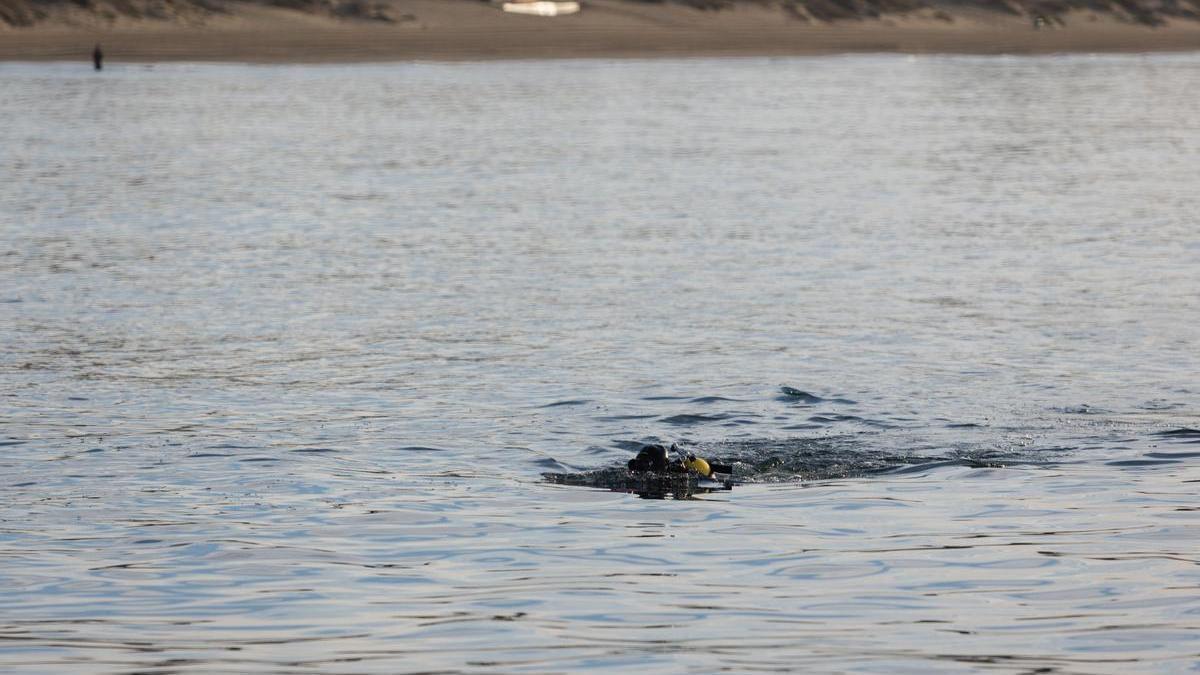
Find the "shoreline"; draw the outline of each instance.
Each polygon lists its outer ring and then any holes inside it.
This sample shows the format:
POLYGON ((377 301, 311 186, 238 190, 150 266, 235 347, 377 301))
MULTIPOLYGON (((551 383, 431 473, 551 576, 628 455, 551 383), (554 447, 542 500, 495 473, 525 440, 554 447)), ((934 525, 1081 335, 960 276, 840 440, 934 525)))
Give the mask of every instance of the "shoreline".
POLYGON ((1200 50, 1200 22, 1176 21, 1153 28, 1102 15, 1071 15, 1063 27, 1034 30, 1027 17, 989 14, 956 16, 949 20, 918 15, 817 24, 801 22, 761 8, 708 12, 670 5, 630 5, 611 0, 593 0, 580 15, 550 18, 507 15, 481 3, 446 3, 442 0, 409 0, 404 20, 391 23, 359 22, 246 5, 236 13, 210 17, 201 25, 148 21, 72 27, 52 25, 0 30, 0 61, 88 61, 93 44, 102 43, 109 63, 182 61, 270 63, 327 63, 597 58, 765 57, 861 53, 940 54, 1016 54, 1181 52, 1200 50))

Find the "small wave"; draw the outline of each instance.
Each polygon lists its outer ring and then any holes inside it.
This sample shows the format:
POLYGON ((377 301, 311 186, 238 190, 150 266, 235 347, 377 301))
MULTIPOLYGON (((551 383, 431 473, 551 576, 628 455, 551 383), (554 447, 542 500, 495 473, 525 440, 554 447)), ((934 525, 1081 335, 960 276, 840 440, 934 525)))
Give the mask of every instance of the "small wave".
POLYGON ((664 418, 661 421, 665 423, 677 426, 687 426, 722 421, 730 418, 730 415, 711 415, 713 416, 694 414, 680 414, 664 418))
POLYGON ((815 424, 824 425, 846 422, 866 425, 882 429, 887 429, 894 428, 894 425, 882 421, 869 419, 854 415, 834 414, 822 414, 809 417, 808 421, 815 424))
POLYGON ((1152 411, 1163 411, 1183 408, 1185 404, 1178 402, 1174 402, 1163 399, 1154 399, 1143 403, 1135 407, 1138 409, 1152 411))
POLYGON ((706 404, 721 402, 738 402, 738 399, 734 399, 718 396, 704 396, 695 398, 689 400, 690 403, 706 404))
POLYGON ((540 467, 548 469, 561 470, 568 468, 553 458, 548 457, 535 460, 534 463, 540 467))
POLYGON ((1200 439, 1200 430, 1186 427, 1179 428, 1156 432, 1155 435, 1175 439, 1200 439))
POLYGON ((575 406, 589 404, 592 401, 585 399, 572 399, 570 400, 566 400, 549 403, 538 407, 543 409, 567 406, 575 406))
POLYGON ((876 473, 891 475, 905 475, 923 473, 941 468, 956 467, 985 468, 1000 468, 1004 464, 997 462, 965 457, 957 457, 955 458, 901 465, 897 467, 882 470, 876 473))
POLYGON ((784 385, 780 389, 781 395, 778 397, 780 401, 806 403, 806 404, 829 403, 848 405, 857 405, 856 401, 844 398, 829 398, 818 396, 796 388, 784 385))
POLYGON ((1136 459, 1132 460, 1118 460, 1106 462, 1106 465, 1117 467, 1147 467, 1174 464, 1180 464, 1179 460, 1171 459, 1136 459))
POLYGON ((1200 452, 1149 452, 1144 456, 1157 459, 1188 459, 1200 457, 1200 452))
POLYGON ((1052 409, 1060 413, 1078 415, 1088 415, 1109 414, 1114 411, 1094 406, 1087 404, 1083 404, 1075 406, 1069 406, 1052 409))
POLYGON ((824 402, 823 398, 789 386, 782 386, 780 390, 781 394, 780 399, 787 401, 797 401, 816 404, 814 403, 824 402))

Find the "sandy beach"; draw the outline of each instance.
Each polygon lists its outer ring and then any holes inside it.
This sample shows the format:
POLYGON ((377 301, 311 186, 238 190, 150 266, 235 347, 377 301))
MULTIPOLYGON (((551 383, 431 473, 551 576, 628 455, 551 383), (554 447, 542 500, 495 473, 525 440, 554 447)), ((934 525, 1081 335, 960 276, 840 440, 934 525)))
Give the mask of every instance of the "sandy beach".
POLYGON ((796 20, 777 7, 743 6, 721 11, 705 11, 669 4, 637 4, 613 0, 590 0, 578 15, 550 18, 511 15, 484 3, 449 0, 397 0, 389 5, 390 22, 339 19, 332 16, 235 3, 224 13, 159 20, 101 20, 82 14, 29 27, 0 29, 0 60, 86 60, 94 43, 103 43, 109 61, 353 62, 357 61, 686 56, 763 56, 869 52, 986 54, 1011 53, 1179 51, 1200 49, 1200 23, 1177 20, 1153 28, 1109 15, 1075 12, 1063 17, 1063 25, 1036 30, 1028 17, 966 9, 952 16, 927 10, 882 18, 828 23, 796 20))

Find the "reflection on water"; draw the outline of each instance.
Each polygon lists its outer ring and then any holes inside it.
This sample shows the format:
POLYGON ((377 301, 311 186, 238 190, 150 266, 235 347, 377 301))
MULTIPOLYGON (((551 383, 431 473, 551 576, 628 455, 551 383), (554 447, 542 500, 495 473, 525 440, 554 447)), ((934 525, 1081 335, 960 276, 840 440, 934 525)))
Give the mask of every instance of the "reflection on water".
POLYGON ((97 74, 74 65, 0 64, 0 630, 0 668, 20 672, 276 672, 711 670, 1183 672, 1198 662, 1197 526, 1200 239, 1195 232, 1200 57, 1173 55, 1017 58, 860 56, 831 58, 279 67, 116 64, 97 74), (734 465, 733 490, 674 485, 663 502, 612 489, 628 459, 646 443, 671 443, 734 465))
POLYGON ((572 473, 547 472, 542 476, 550 483, 611 490, 615 492, 634 494, 644 499, 694 499, 701 496, 733 489, 734 481, 731 477, 712 480, 692 474, 659 474, 651 472, 634 472, 620 467, 572 473))

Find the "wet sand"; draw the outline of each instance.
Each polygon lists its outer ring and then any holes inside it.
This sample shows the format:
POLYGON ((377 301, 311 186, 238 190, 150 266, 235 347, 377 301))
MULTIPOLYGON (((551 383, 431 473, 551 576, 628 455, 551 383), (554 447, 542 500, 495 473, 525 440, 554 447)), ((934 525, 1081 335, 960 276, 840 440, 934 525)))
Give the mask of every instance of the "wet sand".
POLYGON ((509 15, 482 3, 437 0, 398 0, 391 5, 395 23, 352 21, 239 4, 231 14, 210 16, 203 21, 127 21, 101 26, 89 17, 73 19, 75 26, 49 25, 0 31, 0 60, 88 60, 93 43, 103 42, 109 61, 160 61, 327 62, 605 57, 798 55, 859 52, 1016 54, 1066 52, 1128 52, 1200 50, 1200 23, 1178 21, 1156 29, 1107 17, 1080 13, 1068 16, 1064 27, 1034 30, 1028 18, 987 13, 962 13, 947 21, 930 14, 829 24, 808 23, 789 17, 780 10, 748 7, 710 13, 671 5, 634 5, 616 0, 592 0, 579 15, 551 18, 509 15))

